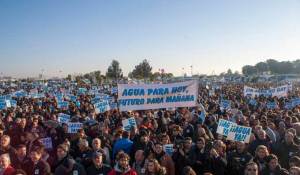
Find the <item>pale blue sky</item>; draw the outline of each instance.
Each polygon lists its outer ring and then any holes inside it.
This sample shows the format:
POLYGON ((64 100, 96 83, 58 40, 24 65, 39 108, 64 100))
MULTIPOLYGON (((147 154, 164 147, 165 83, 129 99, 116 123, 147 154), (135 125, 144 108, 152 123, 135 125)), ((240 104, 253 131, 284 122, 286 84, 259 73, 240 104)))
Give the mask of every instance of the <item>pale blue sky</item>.
POLYGON ((100 69, 104 74, 112 59, 118 59, 125 74, 132 70, 134 66, 144 59, 149 59, 155 71, 162 68, 177 75, 183 75, 182 67, 190 74, 190 65, 193 65, 193 73, 211 74, 213 70, 217 73, 225 71, 229 68, 240 71, 242 66, 246 64, 253 64, 271 58, 282 60, 291 60, 300 59, 300 0, 224 0, 220 1, 198 0, 71 0, 0 0, 0 70, 3 74, 21 77, 30 76, 37 76, 45 68, 45 74, 49 76, 59 75, 59 70, 65 75, 69 73, 79 72, 84 73, 100 69))

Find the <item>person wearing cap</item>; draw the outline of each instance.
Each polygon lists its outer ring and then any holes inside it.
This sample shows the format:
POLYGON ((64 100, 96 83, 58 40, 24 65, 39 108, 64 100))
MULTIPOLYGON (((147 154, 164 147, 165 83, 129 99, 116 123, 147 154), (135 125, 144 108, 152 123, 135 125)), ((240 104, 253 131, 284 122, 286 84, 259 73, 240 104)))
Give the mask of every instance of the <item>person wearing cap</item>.
POLYGON ((85 168, 84 170, 83 166, 76 162, 75 161, 72 157, 69 156, 68 151, 69 153, 69 148, 68 146, 64 144, 61 144, 57 146, 57 152, 56 150, 57 158, 56 163, 52 168, 54 171, 54 175, 72 175, 77 173, 77 175, 86 175, 85 168))
POLYGON ((87 168, 87 174, 90 175, 99 175, 103 174, 104 175, 108 174, 111 170, 111 168, 107 165, 103 164, 103 154, 99 152, 94 152, 93 155, 92 159, 93 163, 90 167, 87 168))
POLYGON ((246 146, 244 142, 237 142, 239 141, 235 142, 236 147, 233 151, 228 154, 228 163, 227 168, 230 174, 233 175, 238 175, 243 173, 245 167, 248 162, 252 161, 253 158, 252 158, 251 154, 247 151, 246 146))

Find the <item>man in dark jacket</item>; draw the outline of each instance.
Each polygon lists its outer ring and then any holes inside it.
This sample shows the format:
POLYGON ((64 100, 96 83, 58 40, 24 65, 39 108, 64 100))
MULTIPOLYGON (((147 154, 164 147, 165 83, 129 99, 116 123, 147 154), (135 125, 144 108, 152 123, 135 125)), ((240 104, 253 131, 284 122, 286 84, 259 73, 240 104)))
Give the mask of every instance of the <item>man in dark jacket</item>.
POLYGON ((49 164, 45 161, 41 159, 43 151, 43 149, 39 147, 34 147, 30 153, 30 155, 31 161, 29 161, 27 167, 26 165, 26 170, 25 170, 27 174, 34 175, 49 175, 51 174, 51 170, 49 164))
POLYGON ((68 152, 68 148, 66 145, 60 144, 62 145, 57 146, 57 162, 55 166, 53 167, 54 173, 56 175, 71 175, 75 174, 80 175, 86 175, 86 173, 83 167, 83 166, 78 163, 74 162, 76 161, 70 157, 69 158, 68 152))
POLYGON ((16 169, 25 169, 26 167, 26 163, 27 165, 30 160, 27 156, 27 152, 26 145, 21 144, 17 146, 16 156, 17 154, 16 158, 13 163, 13 167, 16 169))
POLYGON ((189 137, 188 137, 184 139, 184 142, 177 146, 175 146, 174 155, 173 153, 172 158, 175 163, 176 175, 180 175, 181 174, 184 167, 190 165, 189 156, 192 146, 192 139, 189 137))
POLYGON ((94 152, 93 157, 93 164, 89 167, 87 169, 87 174, 90 175, 108 174, 111 170, 111 168, 107 165, 103 164, 103 155, 99 152, 94 152))
POLYGON ((247 152, 246 147, 244 142, 236 142, 236 149, 229 153, 228 156, 228 163, 227 167, 229 174, 234 175, 236 175, 243 174, 244 170, 246 164, 252 160, 252 158, 251 154, 247 152))
POLYGON ((190 153, 189 154, 189 160, 192 167, 196 172, 198 174, 203 174, 205 169, 206 159, 208 155, 207 151, 205 149, 205 139, 202 137, 196 141, 196 145, 192 148, 190 153))
POLYGON ((275 153, 279 158, 280 165, 284 168, 289 168, 288 165, 289 159, 293 156, 299 156, 300 152, 299 146, 294 143, 294 135, 292 132, 288 131, 285 134, 285 136, 284 141, 275 145, 274 151, 275 153))
POLYGON ((287 170, 283 168, 282 169, 280 165, 279 165, 277 156, 273 154, 270 154, 270 155, 266 157, 267 167, 264 169, 263 169, 261 174, 264 175, 287 175, 289 174, 287 170))

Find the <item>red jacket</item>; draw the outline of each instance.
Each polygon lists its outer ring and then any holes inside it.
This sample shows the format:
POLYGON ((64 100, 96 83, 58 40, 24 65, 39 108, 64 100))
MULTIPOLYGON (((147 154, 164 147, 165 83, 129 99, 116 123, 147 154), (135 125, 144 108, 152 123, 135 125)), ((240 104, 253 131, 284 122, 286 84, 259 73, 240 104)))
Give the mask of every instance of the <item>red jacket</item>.
POLYGON ((15 169, 11 166, 10 165, 4 170, 3 175, 14 175, 15 171, 15 169))
POLYGON ((130 168, 131 169, 125 172, 126 173, 122 173, 116 168, 115 168, 109 172, 108 175, 116 175, 120 173, 122 174, 120 175, 137 175, 136 171, 134 169, 130 168))

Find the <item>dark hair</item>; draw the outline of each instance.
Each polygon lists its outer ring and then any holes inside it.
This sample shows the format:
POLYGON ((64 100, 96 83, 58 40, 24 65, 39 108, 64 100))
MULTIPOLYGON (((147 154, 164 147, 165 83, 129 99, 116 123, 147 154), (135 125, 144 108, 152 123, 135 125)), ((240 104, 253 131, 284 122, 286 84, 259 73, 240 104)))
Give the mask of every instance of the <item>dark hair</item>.
POLYGON ((266 158, 266 162, 269 163, 270 161, 274 159, 278 160, 278 157, 276 155, 272 154, 268 155, 266 158))
POLYGON ((117 156, 116 158, 118 161, 124 158, 128 160, 129 162, 130 158, 131 157, 127 156, 129 155, 123 152, 120 152, 117 156))
POLYGON ((125 131, 122 133, 122 137, 125 138, 129 138, 129 132, 125 131))
POLYGON ((290 158, 289 163, 293 163, 298 167, 300 167, 300 157, 296 156, 294 156, 290 158))
POLYGON ((19 144, 16 148, 17 150, 25 147, 26 149, 26 145, 22 144, 19 144))
POLYGON ((186 166, 183 168, 182 175, 196 175, 196 173, 190 166, 186 166))
POLYGON ((14 173, 14 175, 22 174, 23 175, 27 175, 27 174, 24 170, 20 169, 16 169, 14 173))

